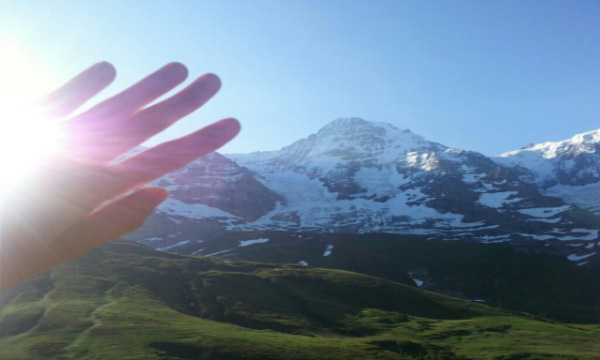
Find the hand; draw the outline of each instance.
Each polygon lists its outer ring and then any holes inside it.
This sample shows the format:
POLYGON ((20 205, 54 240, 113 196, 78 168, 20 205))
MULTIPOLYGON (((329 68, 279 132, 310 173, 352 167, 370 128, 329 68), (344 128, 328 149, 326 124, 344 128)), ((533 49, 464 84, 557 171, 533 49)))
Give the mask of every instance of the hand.
MULTIPOLYGON (((146 106, 181 83, 187 76, 187 69, 181 64, 172 62, 119 94, 100 103, 92 108, 61 123, 64 136, 60 148, 3 199, 3 211, 0 228, 0 291, 59 264, 75 258, 104 243, 128 233, 142 225, 146 218, 168 195, 166 190, 154 187, 137 189, 142 185, 179 168, 199 157, 217 149, 237 135, 241 126, 235 119, 224 119, 179 139, 161 144, 120 162, 114 162, 117 158, 201 106, 215 94, 221 86, 217 76, 210 74, 203 75, 187 87, 169 98, 151 106, 146 106)), ((53 117, 66 117, 112 82, 116 73, 109 63, 100 63, 91 67, 45 98, 43 103, 53 117)))

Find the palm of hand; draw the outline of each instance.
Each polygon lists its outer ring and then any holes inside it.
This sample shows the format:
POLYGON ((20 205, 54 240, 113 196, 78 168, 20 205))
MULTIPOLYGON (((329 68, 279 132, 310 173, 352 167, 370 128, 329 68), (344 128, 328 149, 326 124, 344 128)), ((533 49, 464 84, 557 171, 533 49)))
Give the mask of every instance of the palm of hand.
MULTIPOLYGON (((220 147, 239 133, 239 123, 233 119, 221 120, 182 138, 159 145, 118 163, 113 160, 201 106, 219 90, 220 82, 216 75, 206 74, 175 95, 152 106, 147 105, 182 82, 187 76, 187 69, 181 64, 173 63, 166 66, 119 94, 64 122, 65 138, 60 150, 54 154, 27 179, 17 186, 4 201, 0 239, 0 291, 51 267, 75 258, 96 247, 136 229, 168 194, 164 189, 153 187, 137 190, 123 198, 119 197, 220 147)), ((83 72, 64 86, 48 96, 45 101, 54 116, 65 117, 112 82, 116 72, 110 64, 100 63, 83 72)))

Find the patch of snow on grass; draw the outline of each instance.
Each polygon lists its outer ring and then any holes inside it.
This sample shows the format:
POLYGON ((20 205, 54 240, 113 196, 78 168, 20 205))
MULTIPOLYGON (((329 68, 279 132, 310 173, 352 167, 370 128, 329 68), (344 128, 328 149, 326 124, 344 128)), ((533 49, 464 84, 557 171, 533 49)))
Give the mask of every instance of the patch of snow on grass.
POLYGON ((265 238, 258 238, 260 239, 247 240, 239 241, 240 244, 238 245, 241 247, 248 246, 254 244, 261 243, 265 243, 269 241, 269 239, 265 238))
POLYGON ((421 287, 422 286, 424 282, 421 280, 414 278, 412 279, 418 287, 421 287))
POLYGON ((156 248, 156 250, 158 250, 162 251, 170 249, 178 246, 187 244, 191 242, 190 240, 187 240, 177 243, 176 244, 161 248, 156 248))
POLYGON ((164 238, 160 237, 150 237, 152 238, 147 238, 140 241, 150 241, 148 242, 161 240, 164 238))
POLYGON ((577 229, 573 229, 572 232, 582 232, 586 233, 585 235, 581 236, 569 235, 558 238, 562 241, 575 240, 594 240, 599 237, 598 236, 598 230, 577 229))
POLYGON ((484 242, 497 242, 499 241, 504 242, 510 238, 510 235, 498 235, 494 236, 490 235, 482 235, 484 236, 480 236, 479 239, 484 242))
POLYGON ((559 218, 548 219, 540 218, 528 219, 528 221, 534 221, 550 223, 557 223, 561 221, 562 219, 562 217, 557 217, 559 218))
POLYGON ((212 256, 217 255, 228 252, 232 250, 235 250, 233 249, 226 249, 228 250, 224 250, 216 252, 209 254, 205 255, 208 256, 212 256))
POLYGON ((334 247, 332 244, 330 244, 326 246, 326 250, 324 251, 323 256, 330 256, 334 247))
POLYGON ((592 252, 592 253, 584 255, 577 255, 573 254, 568 256, 568 259, 572 261, 577 261, 585 259, 594 255, 595 255, 595 252, 592 252))
POLYGON ((518 234, 525 237, 529 237, 538 240, 546 240, 551 239, 556 237, 557 236, 549 235, 530 234, 528 233, 520 233, 518 234))
POLYGON ((306 260, 302 260, 297 263, 304 266, 308 266, 309 265, 308 262, 304 261, 306 260))

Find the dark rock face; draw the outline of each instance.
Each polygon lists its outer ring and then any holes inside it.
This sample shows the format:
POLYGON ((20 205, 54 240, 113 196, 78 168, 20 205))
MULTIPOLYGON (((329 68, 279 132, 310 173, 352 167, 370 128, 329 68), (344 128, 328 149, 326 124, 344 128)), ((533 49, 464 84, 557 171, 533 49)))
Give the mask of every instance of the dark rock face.
POLYGON ((236 163, 217 153, 211 153, 183 168, 160 179, 157 184, 170 190, 171 197, 188 204, 203 204, 238 216, 247 221, 253 221, 275 208, 276 202, 283 200, 281 196, 271 191, 255 179, 250 171, 237 165, 236 163))
POLYGON ((170 198, 149 218, 144 226, 128 236, 155 248, 186 253, 192 253, 202 248, 202 242, 222 234, 231 223, 242 223, 248 221, 253 221, 274 209, 277 203, 283 201, 282 197, 262 185, 249 170, 241 167, 234 162, 217 153, 211 153, 181 169, 155 181, 156 185, 164 187, 170 191, 170 198))

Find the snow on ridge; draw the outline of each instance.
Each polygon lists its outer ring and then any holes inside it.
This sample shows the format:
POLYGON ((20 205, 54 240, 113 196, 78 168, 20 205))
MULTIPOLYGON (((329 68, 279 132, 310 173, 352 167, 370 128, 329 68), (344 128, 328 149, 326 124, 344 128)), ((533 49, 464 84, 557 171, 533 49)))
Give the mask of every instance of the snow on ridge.
POLYGON ((506 152, 499 155, 499 157, 504 158, 515 156, 523 156, 523 154, 536 152, 546 159, 551 159, 561 155, 565 150, 573 149, 574 151, 573 155, 586 152, 594 152, 593 145, 591 149, 590 146, 600 142, 600 129, 591 131, 575 135, 571 138, 565 140, 552 142, 553 141, 536 144, 517 150, 506 152))
MULTIPOLYGON (((554 142, 546 142, 529 146, 518 150, 507 152, 493 158, 494 161, 500 165, 508 167, 519 167, 526 170, 522 176, 528 181, 534 182, 545 187, 555 184, 557 181, 563 182, 558 175, 561 172, 568 172, 576 170, 577 163, 573 158, 583 154, 592 154, 596 153, 596 149, 600 142, 600 129, 575 135, 570 139, 554 142)), ((600 174, 596 173, 596 168, 592 166, 582 169, 575 175, 569 175, 573 177, 580 176, 584 178, 591 176, 597 178, 600 174)))
POLYGON ((265 238, 258 238, 260 239, 245 240, 239 241, 239 246, 242 247, 260 243, 265 243, 269 241, 271 239, 265 238))

